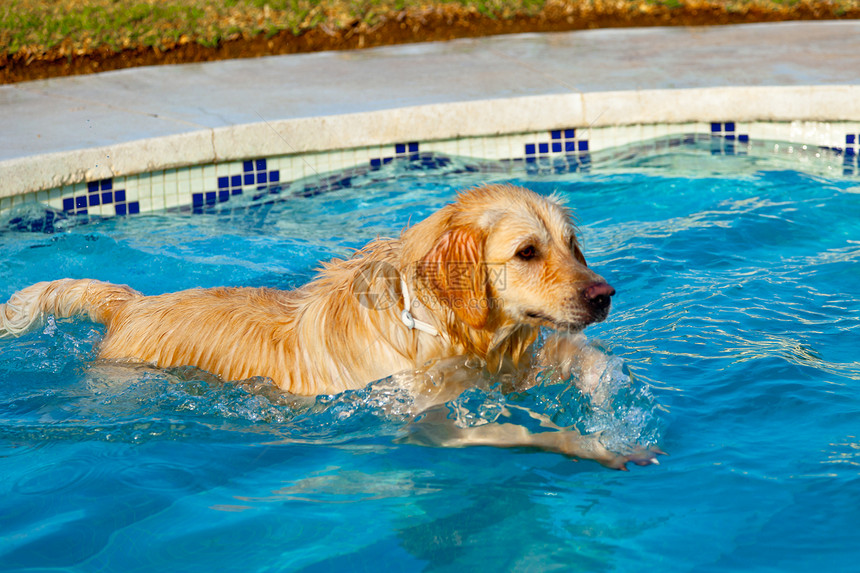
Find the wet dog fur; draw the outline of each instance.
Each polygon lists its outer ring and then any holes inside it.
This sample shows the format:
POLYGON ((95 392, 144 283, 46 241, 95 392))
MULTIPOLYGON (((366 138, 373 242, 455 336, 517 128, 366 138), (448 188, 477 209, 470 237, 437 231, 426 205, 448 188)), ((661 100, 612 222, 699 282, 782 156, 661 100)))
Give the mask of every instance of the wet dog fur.
MULTIPOLYGON (((544 197, 524 188, 507 185, 487 185, 462 192, 455 201, 402 232, 398 239, 375 239, 348 259, 325 262, 315 280, 293 291, 232 287, 189 290, 147 297, 129 287, 87 279, 67 279, 38 283, 14 294, 0 309, 0 337, 19 335, 39 325, 48 313, 61 318, 82 315, 107 327, 99 352, 99 359, 147 363, 162 367, 191 365, 213 373, 225 380, 241 380, 256 376, 269 377, 281 390, 300 395, 332 394, 362 387, 373 381, 404 372, 414 372, 461 356, 477 360, 490 372, 528 370, 540 327, 575 333, 607 316, 614 289, 589 268, 578 244, 569 209, 557 197, 544 197), (430 325, 430 333, 407 326, 402 315, 406 309, 417 322, 430 325)), ((534 434, 522 428, 495 424, 472 432, 448 427, 435 442, 444 445, 531 446, 598 460, 609 466, 623 468, 626 461, 653 463, 654 457, 618 456, 602 449, 596 441, 567 430, 534 434)), ((397 378, 417 396, 423 396, 422 408, 433 408, 468 386, 468 381, 451 382, 445 392, 427 387, 427 376, 401 376, 397 378)))

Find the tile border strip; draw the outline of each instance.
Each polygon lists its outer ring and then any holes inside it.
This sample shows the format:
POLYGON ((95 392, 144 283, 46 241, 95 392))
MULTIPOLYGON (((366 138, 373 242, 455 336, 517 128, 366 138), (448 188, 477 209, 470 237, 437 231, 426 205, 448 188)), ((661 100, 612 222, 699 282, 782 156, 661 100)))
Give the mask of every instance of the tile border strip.
POLYGON ((591 169, 592 154, 636 144, 657 146, 709 141, 712 155, 746 154, 753 142, 775 142, 769 153, 791 156, 802 168, 805 163, 837 176, 860 177, 860 122, 760 122, 714 121, 673 124, 648 124, 602 127, 574 127, 504 135, 423 141, 413 140, 387 145, 376 145, 316 153, 292 153, 178 168, 161 169, 141 174, 100 178, 0 199, 0 213, 27 203, 37 203, 65 215, 120 216, 175 209, 199 212, 242 196, 253 201, 288 190, 293 195, 308 195, 349 186, 352 178, 372 172, 395 160, 419 161, 426 168, 445 167, 453 157, 507 162, 511 170, 534 174, 572 172, 591 169))
POLYGON ((405 141, 427 142, 573 128, 590 128, 721 122, 831 122, 860 121, 860 85, 786 87, 736 87, 572 93, 427 105, 341 115, 264 121, 209 130, 196 130, 172 136, 0 161, 0 198, 137 174, 266 157, 329 152, 378 146, 392 146, 405 141))

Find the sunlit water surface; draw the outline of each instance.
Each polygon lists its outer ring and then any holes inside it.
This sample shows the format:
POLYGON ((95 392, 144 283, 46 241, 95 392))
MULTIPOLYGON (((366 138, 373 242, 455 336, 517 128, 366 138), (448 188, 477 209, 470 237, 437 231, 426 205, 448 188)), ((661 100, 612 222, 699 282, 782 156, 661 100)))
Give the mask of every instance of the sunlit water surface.
POLYGON ((64 277, 90 277, 129 285, 147 294, 223 284, 293 288, 311 279, 319 261, 344 254, 379 235, 392 236, 452 200, 457 190, 485 181, 512 181, 543 193, 558 192, 574 207, 589 263, 618 289, 609 320, 586 331, 614 357, 602 380, 611 391, 607 402, 593 403, 566 383, 547 384, 517 395, 474 389, 449 407, 466 424, 495 418, 505 404, 525 407, 602 436, 609 445, 656 444, 671 454, 661 464, 622 473, 548 453, 487 448, 439 449, 399 443, 408 422, 408 399, 385 380, 355 392, 313 400, 282 395, 263 380, 225 383, 194 369, 165 370, 95 363, 102 327, 83 321, 51 321, 41 330, 0 344, 0 569, 81 571, 582 571, 857 570, 860 553, 860 199, 857 179, 825 178, 749 157, 713 157, 695 147, 667 154, 641 154, 571 175, 477 172, 457 168, 424 171, 399 164, 355 181, 351 189, 202 214, 161 214, 99 220, 59 220, 51 233, 28 231, 28 211, 3 218, 0 234, 0 299, 34 282, 64 277))

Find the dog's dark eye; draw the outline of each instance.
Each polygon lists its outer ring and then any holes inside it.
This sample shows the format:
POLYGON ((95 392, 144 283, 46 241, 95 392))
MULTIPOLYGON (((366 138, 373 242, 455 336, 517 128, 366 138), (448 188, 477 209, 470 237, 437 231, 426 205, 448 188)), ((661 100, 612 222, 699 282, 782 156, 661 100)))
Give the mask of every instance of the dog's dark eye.
POLYGON ((517 252, 517 257, 523 260, 531 260, 537 256, 537 251, 533 245, 529 245, 517 252))

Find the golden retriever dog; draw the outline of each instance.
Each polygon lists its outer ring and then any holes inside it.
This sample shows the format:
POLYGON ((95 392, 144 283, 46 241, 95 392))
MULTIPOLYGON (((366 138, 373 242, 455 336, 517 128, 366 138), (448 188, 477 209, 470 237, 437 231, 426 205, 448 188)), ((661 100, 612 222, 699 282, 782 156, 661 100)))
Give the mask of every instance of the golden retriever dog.
MULTIPOLYGON (((470 384, 463 376, 445 376, 445 364, 462 359, 478 362, 488 373, 517 372, 521 387, 527 385, 540 326, 573 334, 607 317, 614 289, 588 267, 577 241, 569 210, 558 199, 509 185, 488 185, 462 192, 456 201, 402 232, 400 239, 375 239, 348 259, 324 263, 316 280, 290 292, 266 288, 201 288, 147 297, 129 287, 92 280, 65 279, 38 283, 14 294, 0 309, 0 338, 19 335, 39 325, 47 313, 59 317, 84 316, 107 327, 98 359, 147 363, 160 367, 195 366, 227 380, 241 380, 256 376, 268 377, 285 392, 308 396, 343 392, 400 373, 395 379, 411 390, 422 410, 454 398, 470 384), (436 376, 417 375, 435 368, 436 376)), ((606 451, 595 436, 584 436, 541 419, 549 431, 534 433, 513 424, 493 424, 472 428, 457 428, 434 415, 425 416, 421 440, 448 446, 485 444, 506 447, 535 447, 599 461, 608 466, 624 470, 628 460, 642 465, 656 463, 655 448, 626 456, 606 451)), ((550 359, 567 360, 558 352, 582 352, 584 346, 562 341, 547 346, 556 349, 550 359)))

